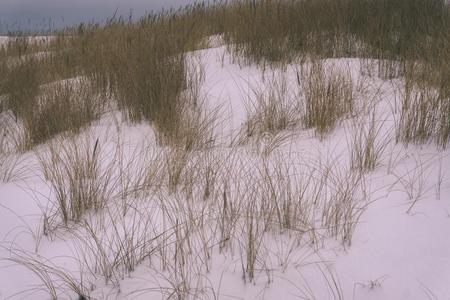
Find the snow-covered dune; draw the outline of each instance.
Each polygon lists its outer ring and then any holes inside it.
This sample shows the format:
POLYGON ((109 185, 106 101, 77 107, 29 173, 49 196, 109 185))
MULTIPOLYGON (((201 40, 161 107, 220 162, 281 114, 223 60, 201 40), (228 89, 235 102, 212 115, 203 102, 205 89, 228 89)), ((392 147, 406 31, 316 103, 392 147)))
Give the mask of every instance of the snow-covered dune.
MULTIPOLYGON (((14 156, 17 174, 9 182, 0 182, 0 299, 47 299, 52 288, 59 299, 77 298, 68 281, 86 289, 94 299, 152 299, 184 297, 195 299, 447 299, 450 295, 450 174, 450 149, 440 150, 433 144, 420 146, 395 144, 395 126, 399 116, 398 106, 402 82, 399 78, 387 81, 364 73, 371 64, 363 65, 358 59, 330 59, 322 62, 326 70, 338 70, 352 81, 357 118, 343 118, 331 132, 319 139, 314 130, 294 125, 278 133, 249 136, 246 132, 247 121, 261 97, 277 87, 290 104, 305 95, 298 83, 301 70, 295 64, 282 68, 239 65, 227 52, 226 47, 217 42, 216 47, 189 54, 192 67, 203 67, 203 79, 200 91, 205 111, 218 112, 215 128, 216 145, 211 149, 194 151, 185 162, 178 189, 166 185, 165 178, 175 178, 177 166, 170 164, 180 157, 157 143, 152 127, 146 123, 134 126, 124 123, 119 112, 110 112, 74 139, 77 146, 88 140, 101 157, 101 168, 115 167, 110 178, 122 178, 114 183, 107 208, 89 212, 84 225, 72 224, 49 231, 48 223, 56 209, 57 192, 41 171, 42 161, 49 157, 50 142, 22 155, 14 156), (373 171, 362 172, 361 178, 350 168, 354 138, 373 118, 377 129, 377 142, 383 149, 373 171), (264 216, 249 216, 251 205, 271 199, 281 205, 268 209, 275 223, 279 218, 298 225, 282 228, 260 223, 264 216), (323 224, 326 214, 334 215, 331 204, 348 191, 348 201, 342 198, 343 207, 350 206, 345 212, 352 214, 347 220, 356 224, 336 224, 337 234, 323 224), (146 192, 120 195, 121 189, 143 173, 154 177, 154 186, 146 192), (253 273, 248 272, 252 253, 248 252, 251 234, 257 239, 253 273), (226 216, 234 227, 229 229, 217 216, 226 216), (124 271, 108 270, 113 259, 124 271), (211 190, 205 191, 203 183, 212 181, 211 190), (303 220, 287 220, 291 214, 303 220), (142 257, 133 251, 148 251, 142 257), (118 176, 122 172, 129 177, 118 176)), ((61 156, 65 153, 57 138, 53 143, 61 156)))

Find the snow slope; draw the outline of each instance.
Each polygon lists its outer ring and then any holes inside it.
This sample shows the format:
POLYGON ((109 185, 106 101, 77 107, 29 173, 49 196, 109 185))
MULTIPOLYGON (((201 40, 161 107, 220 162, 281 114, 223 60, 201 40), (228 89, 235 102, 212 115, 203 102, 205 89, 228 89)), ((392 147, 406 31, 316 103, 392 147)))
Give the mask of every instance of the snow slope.
MULTIPOLYGON (((286 233, 264 235, 254 282, 243 280, 243 239, 229 246, 229 251, 221 252, 217 246, 211 247, 211 261, 209 271, 203 271, 202 283, 194 282, 205 290, 192 298, 249 299, 292 299, 303 298, 330 299, 450 299, 450 176, 447 166, 450 166, 450 150, 437 150, 434 145, 417 146, 396 144, 391 138, 376 170, 365 175, 367 206, 358 221, 350 246, 344 246, 336 239, 328 236, 313 244, 299 241, 286 233), (418 201, 407 214, 411 203, 410 194, 418 201)), ((18 253, 49 260, 56 268, 67 270, 77 279, 84 270, 80 270, 80 242, 71 233, 87 234, 81 229, 60 230, 50 237, 43 235, 43 213, 54 200, 55 195, 47 182, 43 179, 35 153, 25 153, 19 160, 25 170, 17 180, 0 184, 0 258, 0 299, 44 299, 49 297, 39 278, 28 269, 13 262, 18 253)), ((289 66, 284 70, 238 65, 228 54, 224 45, 192 53, 191 61, 201 61, 204 66, 204 80, 201 91, 209 109, 221 108, 216 130, 218 143, 213 155, 227 156, 223 164, 238 168, 239 164, 234 164, 226 153, 233 152, 233 157, 250 165, 261 163, 265 149, 270 149, 271 137, 258 141, 249 141, 230 150, 233 139, 246 121, 248 108, 254 96, 254 91, 264 87, 272 77, 279 78, 284 74, 293 98, 296 94, 297 67, 289 66)), ((349 140, 358 126, 347 119, 323 140, 317 138, 311 129, 296 128, 281 133, 280 144, 267 157, 276 166, 280 157, 291 167, 294 173, 301 173, 305 164, 330 160, 337 173, 349 165, 349 140)), ((158 262, 154 263, 144 260, 129 276, 118 279, 118 285, 106 284, 101 276, 93 280, 91 296, 96 299, 156 299, 174 296, 170 292, 171 282, 178 282, 162 271, 158 262)), ((108 114, 81 134, 99 138, 106 153, 113 153, 117 138, 123 141, 125 157, 132 157, 144 143, 156 152, 166 150, 156 145, 152 128, 146 124, 134 126, 124 124, 119 131, 114 124, 121 123, 120 114, 108 114)), ((396 118, 394 107, 401 88, 401 80, 384 81, 373 77, 364 77, 370 85, 368 94, 359 95, 363 101, 370 92, 377 91, 378 118, 385 134, 391 137, 396 118)), ((338 67, 351 76, 356 84, 361 77, 359 61, 354 59, 327 60, 326 65, 338 67)), ((153 201, 135 201, 138 210, 151 212, 152 225, 163 221, 153 201)), ((76 298, 75 294, 62 287, 61 299, 76 298)), ((189 273, 201 272, 192 264, 184 269, 189 273)), ((155 193, 142 198, 151 199, 161 197, 155 193)), ((105 231, 109 228, 108 221, 102 221, 105 231)), ((134 232, 141 233, 142 227, 133 227, 134 232)), ((45 151, 45 146, 39 146, 36 152, 45 151)), ((124 217, 123 224, 134 224, 124 217)), ((180 196, 167 194, 164 199, 180 196)))

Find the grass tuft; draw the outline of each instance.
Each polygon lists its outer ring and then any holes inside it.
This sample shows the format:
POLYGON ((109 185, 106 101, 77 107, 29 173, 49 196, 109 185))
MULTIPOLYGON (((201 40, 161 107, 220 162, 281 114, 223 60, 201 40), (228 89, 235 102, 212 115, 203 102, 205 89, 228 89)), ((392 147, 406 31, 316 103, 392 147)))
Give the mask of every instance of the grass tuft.
POLYGON ((86 137, 84 141, 75 139, 58 139, 48 145, 44 151, 37 153, 44 177, 50 186, 55 197, 56 203, 55 215, 48 216, 50 221, 47 223, 51 226, 46 231, 50 231, 61 222, 66 226, 71 222, 80 222, 85 214, 89 211, 98 211, 105 207, 107 201, 112 197, 114 189, 112 183, 113 175, 112 168, 103 168, 101 159, 103 155, 100 142, 97 138, 95 142, 86 137))
POLYGON ((322 62, 314 62, 308 70, 303 70, 298 73, 298 83, 302 88, 304 92, 304 126, 307 128, 315 128, 317 135, 322 138, 328 133, 333 130, 338 123, 345 117, 351 117, 354 111, 354 105, 353 84, 352 79, 339 70, 332 69, 326 70, 322 62))

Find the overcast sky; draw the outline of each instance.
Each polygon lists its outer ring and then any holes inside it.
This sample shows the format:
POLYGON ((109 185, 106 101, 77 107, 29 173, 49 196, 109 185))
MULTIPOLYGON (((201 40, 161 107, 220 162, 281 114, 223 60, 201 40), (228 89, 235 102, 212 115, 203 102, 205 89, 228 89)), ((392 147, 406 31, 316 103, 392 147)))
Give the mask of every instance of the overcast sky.
POLYGON ((48 28, 49 25, 58 27, 71 25, 94 20, 100 22, 113 15, 117 8, 119 14, 127 17, 132 9, 133 16, 139 17, 148 12, 172 7, 177 8, 194 2, 194 0, 0 0, 0 31, 38 29, 48 28))

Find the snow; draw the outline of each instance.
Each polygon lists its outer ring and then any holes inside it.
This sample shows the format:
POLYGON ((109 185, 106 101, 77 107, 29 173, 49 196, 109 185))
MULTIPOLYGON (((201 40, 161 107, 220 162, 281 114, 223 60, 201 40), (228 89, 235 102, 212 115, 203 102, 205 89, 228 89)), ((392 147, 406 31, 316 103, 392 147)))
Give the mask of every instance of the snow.
MULTIPOLYGON (((333 278, 337 278, 344 299, 450 299, 450 175, 446 167, 450 165, 450 150, 437 150, 434 145, 416 146, 396 145, 391 141, 375 171, 367 174, 369 204, 359 220, 350 247, 344 247, 336 240, 328 238, 313 246, 303 243, 299 247, 296 240, 285 234, 269 234, 263 238, 266 249, 260 249, 268 270, 256 271, 254 282, 244 282, 239 244, 230 246, 231 250, 220 253, 217 247, 211 248, 212 258, 210 269, 197 283, 204 288, 204 292, 193 297, 202 298, 247 299, 295 299, 301 297, 321 299, 340 298, 332 288, 333 278), (417 203, 408 214, 411 203, 407 191, 419 196, 417 203), (443 183, 438 189, 439 177, 443 183)), ((70 271, 75 278, 79 272, 77 240, 70 234, 63 231, 50 238, 42 235, 42 213, 54 199, 54 195, 38 170, 35 153, 26 153, 23 159, 31 174, 24 179, 0 184, 0 258, 14 258, 13 249, 19 249, 49 259, 53 265, 70 271)), ((214 40, 214 48, 201 50, 192 54, 192 60, 199 59, 205 66, 205 79, 201 91, 208 103, 209 110, 220 106, 221 112, 217 128, 220 148, 215 150, 215 156, 227 152, 233 136, 237 134, 247 118, 246 108, 251 100, 252 90, 265 84, 271 76, 279 77, 280 70, 264 70, 255 66, 240 66, 228 55, 224 46, 214 40)), ((348 137, 354 129, 350 121, 345 121, 323 141, 315 137, 313 130, 292 129, 276 151, 281 157, 292 158, 293 168, 322 159, 338 160, 334 168, 340 168, 348 164, 348 137)), ((163 287, 170 287, 170 274, 158 270, 158 262, 149 263, 145 260, 128 276, 119 279, 120 289, 97 279, 91 295, 95 298, 142 299, 165 298, 171 293, 162 294, 163 287)), ((166 150, 155 145, 152 127, 144 123, 136 126, 125 125, 117 132, 114 119, 120 123, 120 114, 110 114, 94 124, 82 134, 101 139, 105 153, 114 153, 114 143, 119 136, 126 146, 124 150, 125 156, 133 154, 133 149, 142 146, 143 139, 154 149, 166 150)), ((0 299, 42 299, 48 296, 38 277, 27 269, 3 259, 0 263, 0 299)), ((399 82, 368 78, 375 86, 379 85, 382 95, 378 108, 387 131, 394 125, 395 115, 390 104, 395 103, 399 82)), ((360 63, 354 59, 327 60, 329 65, 337 65, 348 72, 356 83, 359 77, 360 63)), ((235 155, 248 164, 258 160, 260 153, 252 142, 240 147, 235 155)), ((136 201, 138 210, 152 212, 150 219, 156 223, 162 221, 157 207, 136 201)), ((296 68, 288 65, 285 76, 294 91, 296 68)), ((98 228, 110 229, 106 217, 98 228)), ((192 274, 196 271, 194 266, 187 266, 186 271, 192 274)), ((73 293, 62 294, 61 299, 75 297, 73 293)), ((131 220, 116 218, 126 225, 131 220)), ((142 229, 133 228, 136 234, 142 233, 142 229)), ((71 231, 86 235, 74 227, 71 231)), ((169 199, 175 195, 163 195, 169 199)))
MULTIPOLYGON (((52 36, 40 36, 36 35, 38 36, 32 36, 27 39, 31 42, 38 42, 43 43, 48 42, 51 38, 52 40, 52 36)), ((13 38, 15 37, 7 36, 0 36, 0 45, 7 43, 9 39, 13 38)))
POLYGON ((0 36, 0 45, 4 44, 8 42, 9 37, 5 36, 0 36))

